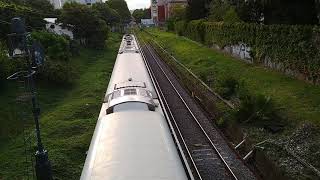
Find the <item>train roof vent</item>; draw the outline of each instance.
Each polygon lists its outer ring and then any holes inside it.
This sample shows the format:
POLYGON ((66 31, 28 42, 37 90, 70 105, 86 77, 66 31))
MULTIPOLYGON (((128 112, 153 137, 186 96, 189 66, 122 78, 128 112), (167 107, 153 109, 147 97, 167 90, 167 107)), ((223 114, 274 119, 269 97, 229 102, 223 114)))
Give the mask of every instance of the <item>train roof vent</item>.
POLYGON ((137 87, 142 88, 146 88, 146 84, 144 82, 132 81, 128 81, 124 82, 116 84, 114 88, 115 90, 124 88, 137 87))
POLYGON ((117 90, 119 91, 114 91, 112 94, 112 99, 115 99, 121 96, 121 90, 117 90))
POLYGON ((137 90, 135 89, 125 89, 124 91, 124 95, 137 95, 137 90))
POLYGON ((125 39, 128 40, 132 40, 133 39, 131 35, 127 34, 126 36, 125 34, 125 39))

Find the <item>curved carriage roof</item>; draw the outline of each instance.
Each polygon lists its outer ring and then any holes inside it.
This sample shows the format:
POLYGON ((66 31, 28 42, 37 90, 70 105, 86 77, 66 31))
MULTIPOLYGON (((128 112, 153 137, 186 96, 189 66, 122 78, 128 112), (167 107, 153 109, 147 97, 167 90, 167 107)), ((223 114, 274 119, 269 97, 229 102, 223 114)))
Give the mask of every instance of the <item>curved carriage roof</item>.
POLYGON ((165 119, 157 113, 145 111, 129 111, 116 113, 105 116, 99 120, 90 148, 82 175, 80 179, 109 180, 186 180, 187 177, 166 123, 165 119))

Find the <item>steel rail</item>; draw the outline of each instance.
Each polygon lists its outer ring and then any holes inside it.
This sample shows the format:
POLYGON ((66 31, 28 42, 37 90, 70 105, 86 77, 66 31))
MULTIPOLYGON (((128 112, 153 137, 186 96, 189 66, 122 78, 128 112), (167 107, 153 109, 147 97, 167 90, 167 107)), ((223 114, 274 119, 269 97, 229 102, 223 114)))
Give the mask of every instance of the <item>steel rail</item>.
MULTIPOLYGON (((196 172, 197 177, 198 175, 199 180, 203 180, 197 167, 189 149, 186 143, 173 115, 166 100, 164 95, 156 78, 151 68, 143 51, 137 38, 136 39, 139 49, 151 78, 152 81, 155 87, 155 89, 159 97, 159 100, 163 107, 163 111, 167 118, 168 123, 171 130, 175 139, 176 139, 178 146, 179 149, 182 154, 182 157, 186 164, 188 172, 189 172, 192 180, 194 180, 190 167, 188 167, 188 163, 186 158, 185 157, 177 136, 176 132, 175 134, 175 129, 177 130, 180 137, 182 141, 183 145, 196 172), (175 128, 173 126, 171 122, 170 123, 170 119, 173 121, 175 128), (168 112, 170 114, 170 118, 168 114, 168 112)), ((146 45, 145 41, 142 42, 146 45)))
POLYGON ((207 138, 207 140, 208 140, 215 151, 220 159, 223 163, 231 175, 232 175, 233 179, 238 180, 237 176, 235 174, 222 156, 218 149, 217 148, 214 144, 210 137, 208 135, 204 128, 202 126, 199 121, 193 113, 188 105, 183 98, 174 85, 168 76, 159 63, 157 59, 150 49, 149 46, 146 46, 146 48, 149 52, 150 54, 154 59, 156 63, 162 72, 165 76, 168 81, 174 89, 177 94, 185 106, 188 110, 190 114, 191 114, 193 118, 200 128, 202 132, 207 138))

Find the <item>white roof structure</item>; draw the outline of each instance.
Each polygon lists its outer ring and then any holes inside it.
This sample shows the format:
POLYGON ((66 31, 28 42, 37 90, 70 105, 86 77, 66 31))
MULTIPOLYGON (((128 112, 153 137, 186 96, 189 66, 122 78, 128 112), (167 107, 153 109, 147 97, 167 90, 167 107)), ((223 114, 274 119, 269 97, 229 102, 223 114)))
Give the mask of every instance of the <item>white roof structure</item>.
POLYGON ((94 137, 91 143, 84 169, 81 176, 82 180, 133 180, 187 180, 187 177, 171 136, 168 126, 164 117, 157 113, 148 111, 129 111, 125 112, 113 113, 98 120, 97 128, 95 131, 94 137))
POLYGON ((44 22, 45 21, 48 23, 55 23, 57 19, 58 18, 44 18, 44 22))
MULTIPOLYGON (((140 53, 134 53, 126 53, 118 54, 117 59, 115 63, 113 71, 108 87, 106 94, 107 95, 113 92, 114 91, 114 87, 118 84, 126 82, 130 79, 134 82, 144 82, 146 85, 146 89, 153 93, 155 93, 152 83, 145 65, 141 55, 140 53)), ((120 48, 119 52, 121 52, 126 46, 127 41, 124 37, 123 39, 120 48)), ((135 49, 138 49, 136 42, 135 37, 132 36, 133 40, 132 41, 132 45, 130 45, 135 47, 135 49)))

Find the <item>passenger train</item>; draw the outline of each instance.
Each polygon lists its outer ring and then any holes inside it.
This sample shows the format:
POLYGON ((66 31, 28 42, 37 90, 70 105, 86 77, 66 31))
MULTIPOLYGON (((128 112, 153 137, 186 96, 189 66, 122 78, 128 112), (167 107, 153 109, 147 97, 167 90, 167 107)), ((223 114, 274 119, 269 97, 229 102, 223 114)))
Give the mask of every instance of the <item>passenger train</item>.
POLYGON ((81 180, 184 180, 189 179, 193 176, 186 169, 186 164, 181 158, 183 153, 177 150, 176 144, 170 130, 158 97, 149 74, 142 55, 140 52, 139 45, 134 35, 125 35, 122 40, 118 54, 100 113, 81 176, 81 180))

